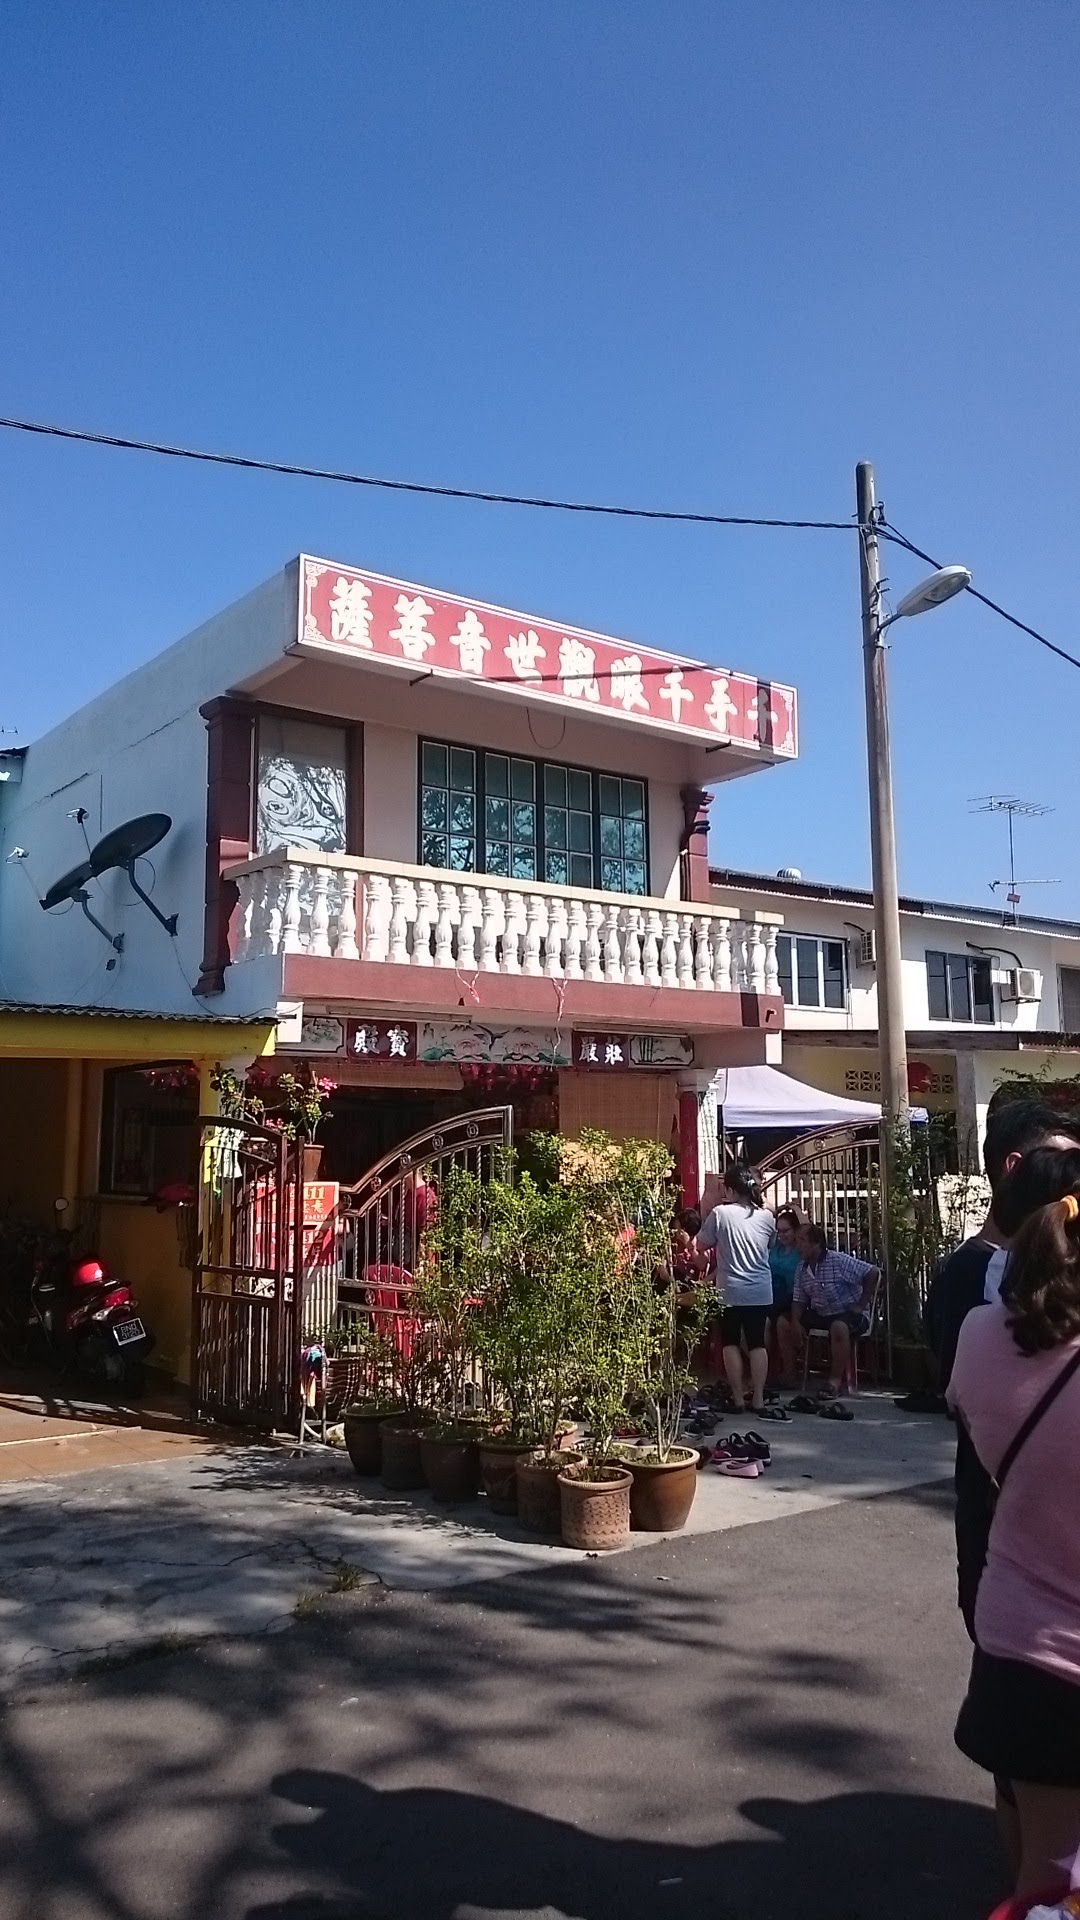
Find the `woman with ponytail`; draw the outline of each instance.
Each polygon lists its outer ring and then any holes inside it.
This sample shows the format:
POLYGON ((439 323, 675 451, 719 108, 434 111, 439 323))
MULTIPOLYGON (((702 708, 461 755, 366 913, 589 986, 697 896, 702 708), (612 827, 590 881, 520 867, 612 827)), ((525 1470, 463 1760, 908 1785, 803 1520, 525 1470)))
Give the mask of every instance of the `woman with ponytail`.
POLYGON ((974 1611, 975 1650, 968 1693, 956 1724, 960 1749, 995 1776, 1000 1798, 1015 1804, 1019 1825, 1018 1895, 1035 1893, 1062 1876, 1080 1885, 1080 1151, 1035 1149, 1009 1176, 995 1202, 996 1216, 1012 1244, 998 1299, 968 1315, 961 1330, 947 1396, 998 1491, 974 1611))

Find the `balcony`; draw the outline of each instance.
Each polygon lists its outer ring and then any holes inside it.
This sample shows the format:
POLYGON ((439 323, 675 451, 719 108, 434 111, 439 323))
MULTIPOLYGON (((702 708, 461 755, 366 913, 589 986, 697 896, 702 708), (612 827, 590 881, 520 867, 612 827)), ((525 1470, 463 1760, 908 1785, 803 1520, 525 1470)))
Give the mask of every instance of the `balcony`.
POLYGON ((775 946, 782 917, 744 907, 643 898, 289 848, 226 869, 239 897, 231 921, 231 965, 277 960, 284 994, 439 1008, 466 1005, 550 1014, 554 1005, 580 1015, 673 1020, 696 1026, 781 1026, 782 1015, 775 946), (761 1011, 745 1004, 748 998, 775 1004, 761 1011))

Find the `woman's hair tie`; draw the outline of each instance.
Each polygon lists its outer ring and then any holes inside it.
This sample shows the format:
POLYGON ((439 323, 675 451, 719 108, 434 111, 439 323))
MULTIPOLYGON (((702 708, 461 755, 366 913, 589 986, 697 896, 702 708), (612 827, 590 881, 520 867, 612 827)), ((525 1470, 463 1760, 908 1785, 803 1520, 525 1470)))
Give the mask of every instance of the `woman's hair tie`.
POLYGON ((1068 1225, 1080 1218, 1080 1202, 1075 1195, 1070 1193, 1064 1196, 1059 1203, 1063 1222, 1068 1225))

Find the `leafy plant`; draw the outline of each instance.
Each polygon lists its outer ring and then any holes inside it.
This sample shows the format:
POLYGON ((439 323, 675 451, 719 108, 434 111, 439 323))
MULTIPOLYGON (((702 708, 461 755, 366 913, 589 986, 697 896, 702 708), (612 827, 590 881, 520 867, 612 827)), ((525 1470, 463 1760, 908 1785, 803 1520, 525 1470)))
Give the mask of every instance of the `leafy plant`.
POLYGON ((256 1069, 242 1080, 233 1070, 218 1063, 211 1071, 210 1082, 217 1094, 222 1118, 267 1126, 279 1130, 292 1142, 307 1143, 314 1140, 335 1084, 331 1079, 315 1076, 307 1066, 298 1074, 286 1072, 274 1077, 267 1076, 264 1069, 256 1069))

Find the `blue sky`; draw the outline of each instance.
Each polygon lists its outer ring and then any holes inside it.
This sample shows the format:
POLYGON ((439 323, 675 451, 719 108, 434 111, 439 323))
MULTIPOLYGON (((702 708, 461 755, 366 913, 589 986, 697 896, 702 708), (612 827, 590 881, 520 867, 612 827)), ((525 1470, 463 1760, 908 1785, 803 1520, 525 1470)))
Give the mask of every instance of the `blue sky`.
MULTIPOLYGON (((1071 0, 910 0, 890 10, 855 0, 744 6, 709 0, 206 0, 150 9, 140 0, 6 0, 0 37, 0 412, 455 485, 729 511, 847 518, 857 458, 873 459, 887 512, 912 537, 1072 651, 1077 651, 1077 381, 1080 11, 1071 0)), ((739 781, 716 801, 713 852, 720 862, 860 882, 868 872, 856 554, 847 534, 743 532, 620 524, 233 474, 0 434, 2 721, 27 739, 304 549, 793 681, 803 702, 801 764, 739 781)), ((1005 867, 1004 823, 969 813, 970 796, 1012 791, 1055 808, 1019 831, 1021 874, 1063 881, 1025 893, 1029 910, 1080 916, 1076 859, 1080 676, 967 599, 896 630, 892 685, 902 885, 909 891, 977 901, 1005 867)), ((889 574, 899 592, 924 570, 895 554, 889 574)))

